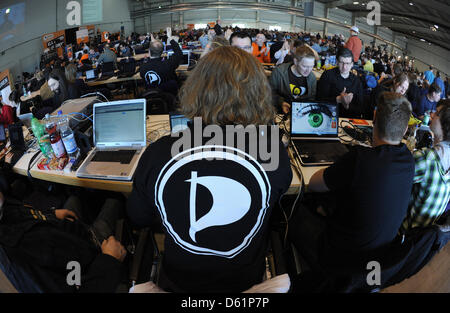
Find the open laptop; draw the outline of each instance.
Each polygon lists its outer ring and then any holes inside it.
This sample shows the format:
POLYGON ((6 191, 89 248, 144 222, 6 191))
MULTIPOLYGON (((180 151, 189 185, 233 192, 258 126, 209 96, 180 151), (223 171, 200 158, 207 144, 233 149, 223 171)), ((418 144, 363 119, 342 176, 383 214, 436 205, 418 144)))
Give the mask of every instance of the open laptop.
POLYGON ((348 152, 348 148, 340 142, 338 135, 338 129, 339 117, 338 106, 334 103, 312 102, 293 102, 291 108, 290 133, 293 146, 296 151, 302 165, 306 166, 329 165, 334 163, 339 157, 348 152))
POLYGON ((175 133, 183 130, 189 127, 189 125, 191 122, 191 120, 187 118, 182 114, 178 112, 169 112, 171 133, 175 133))
POLYGON ((127 181, 132 180, 133 175, 138 163, 140 156, 145 149, 146 145, 146 99, 136 99, 94 104, 93 113, 94 148, 88 155, 83 163, 77 171, 77 177, 127 181))
POLYGON ((98 74, 97 69, 93 69, 89 70, 85 72, 86 80, 88 82, 90 81, 94 81, 98 78, 98 74))

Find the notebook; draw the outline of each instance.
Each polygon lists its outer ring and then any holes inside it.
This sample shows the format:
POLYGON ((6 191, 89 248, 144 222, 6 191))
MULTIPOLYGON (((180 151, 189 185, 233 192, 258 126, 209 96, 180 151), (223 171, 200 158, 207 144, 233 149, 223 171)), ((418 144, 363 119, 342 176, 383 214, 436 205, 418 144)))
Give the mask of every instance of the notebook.
POLYGON ((171 133, 175 133, 183 130, 189 127, 189 125, 191 122, 191 120, 187 118, 182 114, 178 112, 169 112, 170 122, 171 133))
POLYGON ((94 146, 77 172, 77 177, 113 180, 128 181, 132 180, 136 168, 140 157, 146 146, 146 99, 134 99, 132 100, 127 100, 104 103, 98 103, 94 104, 93 113, 93 124, 94 146))
POLYGON ((86 77, 86 81, 93 81, 97 79, 98 78, 98 74, 96 69, 92 69, 85 72, 86 77))
POLYGON ((347 147, 340 142, 338 135, 339 112, 338 107, 335 103, 312 102, 293 102, 291 110, 290 127, 290 133, 293 146, 301 163, 305 166, 330 165, 334 163, 337 159, 348 151, 347 147))

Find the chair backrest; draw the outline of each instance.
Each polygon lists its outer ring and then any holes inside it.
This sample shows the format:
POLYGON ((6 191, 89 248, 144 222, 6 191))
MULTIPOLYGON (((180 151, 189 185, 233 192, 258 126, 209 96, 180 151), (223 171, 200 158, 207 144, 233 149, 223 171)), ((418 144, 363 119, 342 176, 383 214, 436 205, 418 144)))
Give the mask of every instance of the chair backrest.
POLYGON ((154 114, 169 114, 175 103, 176 99, 171 93, 164 92, 157 88, 153 88, 144 92, 141 96, 141 98, 145 98, 147 107, 146 108, 147 115, 154 114))

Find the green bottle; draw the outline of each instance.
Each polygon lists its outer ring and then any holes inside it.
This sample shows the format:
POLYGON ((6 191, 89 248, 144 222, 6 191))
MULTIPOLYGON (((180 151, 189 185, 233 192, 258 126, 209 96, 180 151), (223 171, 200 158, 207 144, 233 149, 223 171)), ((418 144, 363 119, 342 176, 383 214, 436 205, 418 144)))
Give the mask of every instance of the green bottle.
POLYGON ((33 117, 31 121, 31 125, 32 131, 38 142, 41 151, 44 155, 45 157, 49 158, 53 158, 54 154, 51 145, 50 140, 48 134, 45 134, 45 126, 39 122, 38 118, 33 117))

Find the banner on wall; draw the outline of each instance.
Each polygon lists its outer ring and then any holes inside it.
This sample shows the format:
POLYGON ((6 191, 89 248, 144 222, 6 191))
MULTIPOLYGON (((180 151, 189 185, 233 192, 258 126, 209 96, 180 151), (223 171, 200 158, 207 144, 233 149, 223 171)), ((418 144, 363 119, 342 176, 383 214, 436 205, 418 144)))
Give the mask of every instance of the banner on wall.
POLYGON ((44 48, 44 50, 48 49, 51 51, 56 51, 58 52, 58 56, 62 56, 63 51, 62 47, 65 43, 65 32, 64 30, 56 32, 47 34, 46 34, 42 36, 42 40, 44 48))
POLYGON ((79 29, 80 31, 86 29, 87 29, 88 33, 88 37, 91 38, 95 38, 95 25, 90 25, 88 26, 80 26, 79 29))
POLYGON ((2 98, 2 102, 7 104, 11 103, 9 101, 9 96, 11 92, 11 85, 10 74, 9 70, 6 70, 0 73, 0 95, 2 98))
POLYGON ((102 35, 101 42, 107 42, 109 38, 109 32, 102 32, 102 35))
POLYGON ((89 33, 88 29, 82 29, 76 32, 77 43, 79 44, 83 42, 85 43, 89 43, 89 33))

